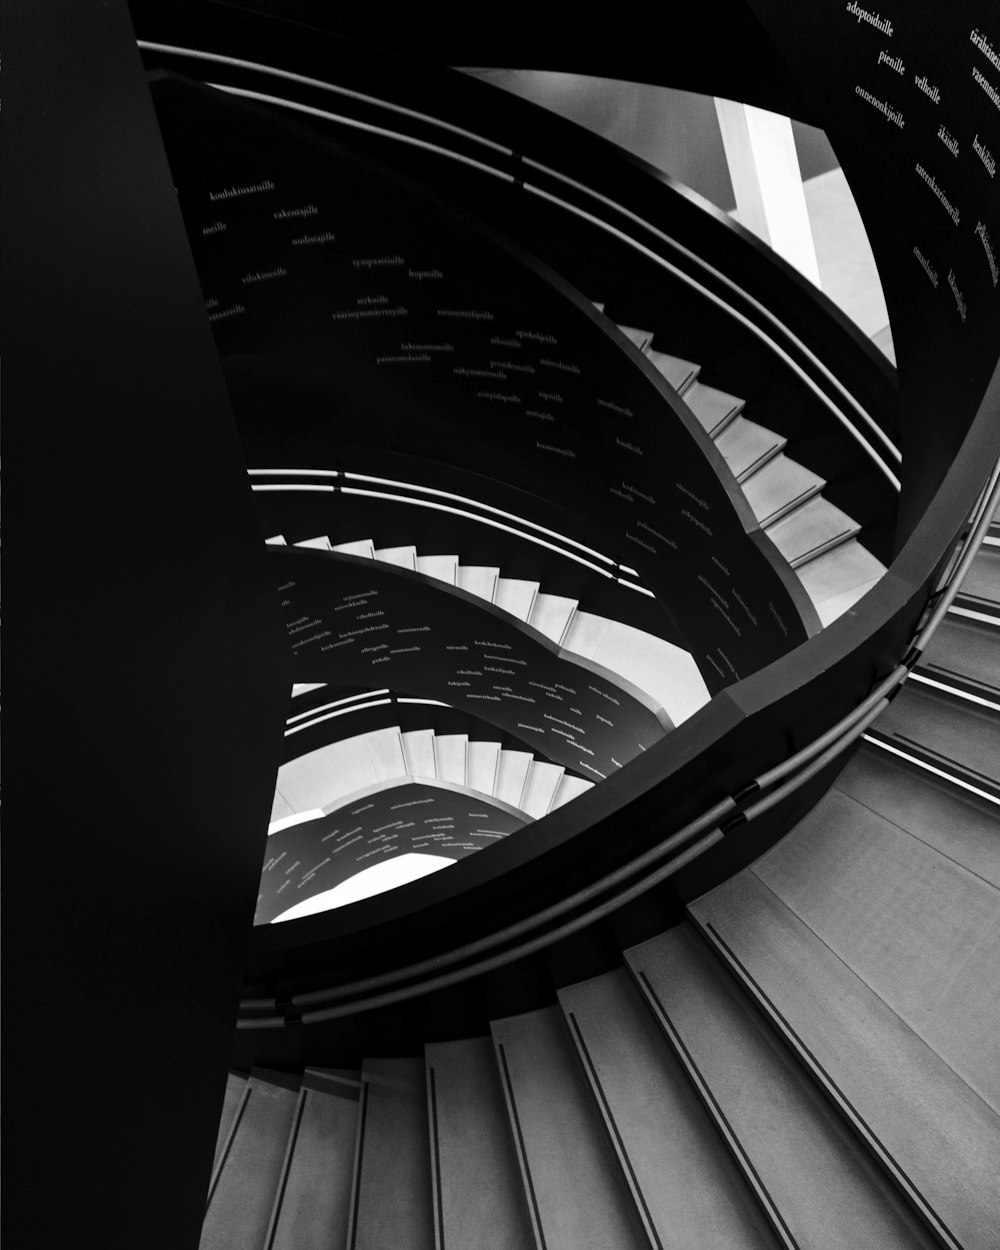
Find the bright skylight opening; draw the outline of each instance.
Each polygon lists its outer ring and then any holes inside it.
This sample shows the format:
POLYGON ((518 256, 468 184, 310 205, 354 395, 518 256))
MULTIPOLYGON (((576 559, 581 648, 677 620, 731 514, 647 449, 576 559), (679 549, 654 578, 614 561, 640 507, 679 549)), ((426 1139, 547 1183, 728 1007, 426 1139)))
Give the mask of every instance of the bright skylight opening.
POLYGON ((271 822, 268 828, 268 836, 274 834, 283 829, 315 819, 324 815, 323 809, 312 809, 290 815, 271 822))
POLYGON ((411 852, 366 869, 337 886, 302 901, 274 918, 272 924, 313 915, 340 907, 398 887, 431 874, 456 862, 452 858, 411 852))

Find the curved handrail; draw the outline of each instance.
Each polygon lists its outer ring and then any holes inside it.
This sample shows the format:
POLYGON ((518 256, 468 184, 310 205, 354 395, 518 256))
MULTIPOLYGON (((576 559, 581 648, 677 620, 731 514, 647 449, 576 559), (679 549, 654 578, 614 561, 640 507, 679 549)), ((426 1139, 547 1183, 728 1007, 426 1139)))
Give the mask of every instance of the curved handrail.
MULTIPOLYGON (((383 1006, 446 987, 534 953, 598 921, 652 889, 722 839, 728 829, 753 821, 802 787, 861 737, 905 681, 954 599, 1000 503, 1000 463, 998 459, 982 491, 969 528, 958 544, 959 556, 933 593, 929 615, 918 626, 905 660, 877 684, 867 697, 832 727, 777 766, 753 778, 744 789, 731 794, 636 859, 542 911, 450 952, 391 972, 291 996, 292 1013, 279 1016, 240 1016, 239 1029, 281 1028, 287 1024, 319 1022, 383 1006), (534 938, 526 934, 581 907, 586 909, 534 938), (486 952, 513 939, 517 944, 489 957, 486 952), (743 807, 747 799, 773 787, 772 792, 743 807), (335 1007, 324 1006, 339 999, 352 1000, 335 1007), (409 983, 394 989, 386 988, 401 981, 409 983), (448 972, 442 970, 454 964, 463 965, 448 972), (624 884, 640 873, 640 881, 624 884)), ((274 1009, 275 999, 249 998, 241 1001, 241 1013, 274 1009)))
MULTIPOLYGON (((517 134, 502 144, 434 114, 401 105, 394 101, 275 66, 202 49, 139 39, 140 48, 153 53, 202 62, 278 80, 290 86, 337 96, 388 111, 403 121, 415 121, 447 136, 456 136, 476 145, 476 157, 410 135, 271 93, 223 83, 210 84, 235 95, 370 131, 439 154, 519 186, 527 193, 548 198, 571 212, 583 212, 562 197, 569 186, 639 229, 744 304, 768 328, 745 316, 717 295, 708 295, 743 323, 784 360, 858 442, 895 489, 900 486, 889 463, 899 462, 898 449, 866 407, 792 327, 757 297, 621 201, 601 193, 529 155, 528 135, 517 134), (789 352, 791 348, 837 397, 836 401, 789 352), (537 187, 524 177, 529 168, 536 175, 537 187), (784 349, 773 336, 780 335, 788 345, 784 349), (867 441, 869 436, 879 443, 879 451, 867 441), (552 192, 540 184, 552 180, 552 192), (853 410, 850 418, 841 405, 853 410)), ((695 208, 724 233, 736 236, 755 254, 766 255, 769 268, 801 289, 809 285, 804 278, 715 206, 655 167, 553 114, 547 121, 573 132, 605 162, 613 160, 625 175, 641 174, 651 188, 668 192, 695 208)), ((671 266, 675 276, 705 292, 704 285, 681 268, 671 266)), ((831 304, 826 310, 855 338, 859 334, 831 304)), ((544 114, 544 110, 512 98, 510 107, 525 108, 544 114)), ((463 87, 489 91, 496 90, 468 80, 463 87)), ((645 246, 622 232, 622 236, 633 246, 645 246)), ((808 292, 814 300, 824 298, 812 287, 808 292)), ((664 258, 650 249, 650 255, 663 264, 664 258)))
MULTIPOLYGON (((621 865, 606 877, 590 883, 569 900, 557 900, 552 906, 560 909, 560 916, 574 906, 592 904, 586 912, 566 920, 565 924, 578 928, 623 905, 629 898, 637 896, 683 866, 679 857, 686 863, 720 840, 729 829, 754 819, 806 784, 863 733, 869 721, 875 717, 901 683, 919 654, 918 644, 929 636, 926 625, 914 633, 910 632, 906 642, 900 640, 901 629, 911 621, 926 592, 933 567, 942 563, 942 545, 960 526, 959 502, 968 499, 976 469, 974 457, 962 458, 961 470, 950 480, 950 494, 942 489, 928 510, 928 516, 935 509, 932 524, 921 528, 922 543, 908 543, 906 560, 901 557, 879 587, 869 595, 858 610, 849 614, 854 620, 841 619, 829 633, 829 637, 822 636, 801 650, 801 662, 793 659, 790 665, 779 660, 781 680, 773 687, 765 689, 771 672, 749 679, 733 690, 738 694, 734 702, 746 721, 751 722, 757 713, 773 707, 790 715, 793 704, 787 701, 801 691, 811 689, 819 673, 835 665, 838 673, 850 671, 852 681, 860 674, 860 666, 853 663, 853 653, 861 641, 874 641, 880 632, 893 638, 893 648, 907 646, 906 658, 863 699, 831 727, 825 729, 812 741, 788 759, 763 773, 746 785, 735 789, 723 803, 727 814, 719 818, 719 827, 705 831, 712 823, 711 812, 702 814, 655 847, 648 848, 641 857, 629 864, 621 865), (652 856, 651 864, 675 852, 679 853, 655 869, 653 875, 629 884, 630 878, 643 869, 635 867, 652 856), (625 887, 612 897, 601 897, 609 888, 614 889, 618 885, 625 887), (704 833, 696 845, 690 841, 704 833), (750 798, 755 800, 750 806, 744 806, 750 798), (587 903, 581 904, 580 900, 585 894, 587 903), (764 789, 771 792, 758 798, 764 789)), ((650 200, 645 188, 637 190, 635 183, 640 167, 664 188, 680 193, 679 199, 693 206, 698 197, 674 185, 672 180, 656 171, 649 170, 642 162, 620 153, 613 156, 604 150, 611 147, 590 135, 587 141, 578 145, 596 153, 606 184, 611 185, 607 178, 609 162, 618 161, 626 180, 631 179, 628 193, 636 206, 648 205, 650 200)), ((482 151, 482 145, 478 146, 477 157, 482 156, 484 160, 474 159, 460 153, 453 154, 467 165, 479 168, 524 187, 524 175, 530 164, 539 174, 543 173, 555 179, 562 177, 548 167, 524 158, 519 152, 526 151, 530 144, 525 136, 528 129, 523 124, 527 115, 522 114, 511 130, 522 136, 517 145, 518 151, 511 147, 510 167, 502 170, 487 165, 492 150, 482 151)), ((523 935, 533 931, 546 917, 550 918, 551 908, 515 922, 501 932, 506 936, 488 935, 457 950, 434 957, 424 963, 437 969, 461 962, 478 943, 488 943, 486 949, 491 949, 500 941, 509 939, 512 933, 523 935)), ((759 284, 762 249, 740 229, 724 218, 722 214, 709 206, 708 218, 715 218, 708 233, 722 245, 723 256, 731 251, 737 238, 749 244, 751 252, 760 253, 753 263, 759 284)), ((343 1015, 377 1006, 383 1001, 394 1001, 425 992, 431 983, 425 981, 387 990, 388 997, 380 996, 377 1001, 369 997, 333 1008, 334 1014, 343 1015)), ((328 990, 310 992, 335 997, 346 997, 351 993, 370 992, 380 984, 391 984, 410 975, 413 968, 388 972, 328 990)), ((547 933, 530 938, 530 945, 505 950, 489 957, 490 966, 496 966, 558 939, 553 934, 547 933)), ((786 297, 796 285, 801 290, 804 284, 776 259, 769 258, 768 263, 777 276, 781 276, 786 297)), ((274 1017, 242 1020, 240 1027, 277 1027, 303 1018, 296 1012, 286 1019, 274 1017)), ((707 268, 705 282, 717 282, 720 277, 729 283, 729 276, 691 252, 692 262, 707 268)), ((448 983, 465 978, 485 968, 485 964, 472 967, 456 967, 450 972, 438 974, 449 978, 448 983)), ((888 375, 884 368, 869 371, 873 375, 867 382, 855 383, 862 388, 868 384, 878 394, 888 375)), ((953 571, 947 585, 957 587, 956 577, 959 569, 964 569, 974 556, 974 549, 969 550, 969 537, 958 565, 953 571)), ((249 1011, 274 1010, 274 1000, 248 999, 244 1000, 243 1009, 249 1011)), ((631 211, 619 195, 608 207, 615 219, 621 221, 631 211)), ((649 239, 656 235, 656 229, 646 220, 633 213, 642 238, 649 239)), ((815 352, 782 323, 782 332, 807 354, 815 356, 815 352)), ((449 156, 453 155, 439 146, 411 136, 416 143, 449 156)), ((934 592, 939 606, 945 601, 944 586, 934 592)), ((979 443, 989 442, 991 455, 995 455, 994 440, 980 438, 979 443)), ((663 243, 678 248, 677 242, 664 235, 663 243)), ((559 119, 553 119, 554 125, 577 129, 559 119)), ((833 314, 833 320, 844 331, 843 319, 833 314)), ((499 156, 505 152, 503 145, 493 145, 499 156)), ((524 106, 524 102, 509 102, 511 109, 524 106)), ((564 825, 574 825, 570 832, 578 832, 577 822, 570 821, 564 825)), ((563 205, 576 212, 581 211, 578 205, 563 205)), ((563 187, 575 180, 563 177, 563 187)), ((592 196, 591 188, 583 187, 582 192, 592 196)), ((818 332, 813 334, 813 342, 820 342, 818 332)), ((747 292, 739 292, 739 296, 746 302, 747 292)), ((308 1013, 307 1019, 320 1018, 313 1013, 308 1013)), ((620 787, 616 794, 619 800, 623 792, 620 787)), ((469 135, 462 135, 460 141, 467 141, 469 135)), ((588 813, 591 818, 595 808, 591 806, 588 813)), ((839 707, 843 707, 845 700, 839 699, 839 707)), ((457 93, 463 97, 464 86, 457 93)), ((635 243, 641 247, 646 246, 635 239, 635 243)), ((491 115, 490 122, 495 123, 497 119, 491 115)), ((647 826, 647 832, 652 833, 652 826, 647 826)), ((991 490, 991 498, 995 498, 995 490, 991 490)), ((576 152, 577 164, 581 154, 576 152)), ((869 647, 869 659, 870 663, 872 651, 869 647)), ((556 846, 558 838, 550 843, 556 846)), ((993 391, 998 389, 994 380, 993 391)), ((314 110, 321 115, 324 110, 314 110)), ((449 108, 442 111, 449 115, 449 108)), ((432 119, 436 126, 439 119, 432 119)), ((297 997, 293 1002, 300 1005, 297 997)), ((654 786, 659 783, 653 778, 654 786)))

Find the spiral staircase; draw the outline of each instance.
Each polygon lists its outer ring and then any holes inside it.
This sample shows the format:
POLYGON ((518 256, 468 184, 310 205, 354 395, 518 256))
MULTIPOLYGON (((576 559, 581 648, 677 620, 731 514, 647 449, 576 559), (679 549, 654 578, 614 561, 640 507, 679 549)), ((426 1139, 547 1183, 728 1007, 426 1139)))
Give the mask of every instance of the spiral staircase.
MULTIPOLYGON (((897 574, 891 538, 899 464, 879 419, 845 421, 845 410, 877 409, 892 386, 827 308, 815 317, 863 381, 851 397, 802 335, 748 329, 741 309, 763 297, 761 282, 719 313, 726 258, 695 256, 686 274, 643 255, 624 274, 618 224, 605 230, 554 197, 559 175, 546 168, 548 200, 491 199, 483 214, 595 303, 604 332, 632 370, 661 379, 667 420, 679 415, 798 608, 816 663, 784 688, 783 656, 738 707, 752 767, 723 749, 712 757, 724 798, 695 821, 682 784, 650 776, 675 741, 682 756, 720 705, 672 625, 659 621, 640 573, 616 559, 567 574, 601 529, 581 506, 579 543, 510 513, 502 490, 460 517, 471 465, 432 467, 413 493, 448 499, 456 518, 452 545, 426 516, 401 525, 401 483, 372 474, 372 500, 346 500, 350 468, 382 472, 376 428, 369 463, 354 458, 367 433, 353 428, 342 450, 302 427, 266 429, 254 416, 241 428, 269 561, 303 560, 335 582, 339 560, 361 561, 406 585, 504 621, 565 666, 598 673, 657 713, 665 742, 599 782, 440 702, 364 685, 343 688, 303 663, 295 674, 262 874, 315 893, 319 863, 283 860, 282 838, 313 829, 330 841, 326 854, 395 856, 402 845, 461 863, 432 877, 489 884, 499 917, 463 915, 442 884, 442 922, 413 926, 413 952, 378 947, 378 923, 398 937, 421 884, 290 924, 258 924, 223 1101, 201 1237, 202 1250, 327 1250, 693 1247, 938 1247, 989 1250, 1000 1242, 1000 1100, 996 969, 1000 962, 1000 519, 996 471, 968 516, 989 465, 963 486, 961 538, 977 548, 929 567, 897 574), (352 852, 353 828, 333 826, 371 799, 430 802, 436 794, 460 800, 482 825, 394 819, 352 852), (566 870, 568 897, 529 876, 534 853, 566 870), (501 850, 538 896, 487 880, 501 850), (593 880, 566 853, 575 836, 594 856, 593 880), (483 527, 505 518, 495 557, 483 527)), ((239 56, 205 55, 146 37, 141 44, 153 70, 212 71, 228 94, 363 133, 377 160, 396 149, 384 123, 414 124, 398 167, 440 173, 447 194, 466 184, 473 203, 495 175, 467 154, 490 143, 451 120, 428 141, 427 114, 343 87, 344 117, 330 117, 326 86, 305 75, 265 100, 266 73, 239 56)), ((783 271, 775 276, 775 303, 814 311, 783 271)), ((533 164, 514 152, 512 188, 533 164)), ((256 383, 232 374, 242 400, 256 383)), ((257 920, 283 919, 282 902, 257 920)), ((715 778, 700 776, 709 803, 715 778)))

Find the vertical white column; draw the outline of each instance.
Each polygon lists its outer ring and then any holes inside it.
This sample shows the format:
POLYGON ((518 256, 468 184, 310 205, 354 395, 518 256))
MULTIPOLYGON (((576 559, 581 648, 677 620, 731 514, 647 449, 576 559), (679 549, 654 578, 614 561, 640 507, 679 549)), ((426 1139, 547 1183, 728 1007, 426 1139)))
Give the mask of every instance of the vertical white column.
POLYGON ((817 286, 821 284, 790 119, 747 104, 716 98, 715 104, 741 223, 759 237, 817 286))

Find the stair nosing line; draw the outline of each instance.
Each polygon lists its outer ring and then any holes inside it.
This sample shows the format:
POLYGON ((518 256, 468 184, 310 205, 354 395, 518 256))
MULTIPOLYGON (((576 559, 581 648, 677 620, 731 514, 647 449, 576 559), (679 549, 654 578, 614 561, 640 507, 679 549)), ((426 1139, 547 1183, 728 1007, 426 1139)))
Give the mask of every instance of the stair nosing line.
POLYGON ((894 740, 905 743, 910 749, 919 753, 929 761, 952 771, 956 778, 975 780, 1000 798, 1000 783, 980 772, 898 731, 879 731, 871 727, 867 732, 890 745, 894 745, 894 740))
POLYGON ((357 1240, 360 1194, 363 1160, 365 1130, 370 1082, 362 1078, 358 1125, 357 1146, 355 1160, 355 1171, 352 1198, 352 1207, 348 1232, 348 1250, 355 1250, 357 1240))
POLYGON ((210 1205, 229 1154, 252 1091, 248 1080, 243 1090, 240 1103, 220 1153, 218 1163, 212 1175, 206 1200, 206 1212, 210 1205))
POLYGON ((428 1065, 428 1094, 433 1155, 435 1213, 437 1220, 437 1250, 444 1250, 445 1246, 443 1218, 443 1201, 440 1159, 440 1147, 436 1091, 436 1073, 433 1065, 428 1065))
POLYGON ((809 922, 776 892, 770 884, 756 873, 751 866, 750 871, 759 884, 795 916, 826 949, 835 958, 873 994, 899 1020, 901 1024, 918 1038, 954 1076, 964 1086, 995 1115, 997 1111, 983 1095, 966 1081, 938 1051, 925 1041, 907 1019, 872 986, 859 971, 851 967, 844 957, 827 942, 825 938, 812 927, 809 922))
POLYGON ((796 570, 813 558, 834 549, 847 539, 852 536, 852 531, 848 528, 825 540, 816 544, 811 548, 794 558, 794 562, 790 561, 792 567, 796 570))
POLYGON ((498 1041, 496 1045, 499 1054, 507 1099, 511 1110, 522 1169, 527 1182, 532 1215, 541 1250, 547 1250, 546 1242, 533 1181, 528 1163, 527 1154, 505 1051, 504 1043, 498 1041))
POLYGON ((741 484, 766 463, 775 458, 779 451, 783 450, 783 445, 779 443, 768 448, 764 451, 748 466, 737 476, 737 481, 741 484))
POLYGON ((606 1096, 574 1012, 568 1011, 567 1016, 578 1043, 578 1047, 587 1069, 592 1087, 595 1091, 600 1102, 606 1122, 610 1127, 618 1147, 617 1153, 631 1181, 630 1187, 642 1211, 643 1221, 652 1244, 659 1250, 665 1250, 658 1235, 646 1202, 606 1096))
POLYGON ((273 1201, 269 1225, 265 1238, 263 1250, 272 1250, 288 1181, 292 1161, 309 1091, 301 1088, 299 1095, 295 1117, 290 1133, 282 1168, 280 1182, 273 1201))
POLYGON ((795 506, 799 501, 821 492, 821 488, 814 490, 806 488, 789 501, 777 508, 769 515, 757 522, 763 530, 767 525, 784 518, 795 506))
MULTIPOLYGON (((885 814, 872 807, 862 799, 842 789, 835 783, 833 788, 845 798, 858 804, 895 829, 919 842, 943 858, 985 885, 994 890, 1000 891, 1000 886, 986 878, 912 831, 907 829, 885 814)), ((949 790, 947 794, 952 795, 953 791, 949 790)), ((768 883, 761 881, 764 886, 768 883)))
POLYGON ((682 1039, 672 1024, 664 1007, 646 973, 640 969, 638 976, 656 1007, 667 1039, 680 1060, 696 1092, 714 1120, 727 1147, 732 1154, 775 1233, 789 1250, 801 1250, 778 1207, 769 1194, 756 1168, 748 1156, 706 1081, 705 1081, 682 1039))
POLYGON ((756 1004, 776 1022, 784 1040, 820 1078, 819 1083, 829 1098, 879 1161, 890 1178, 909 1201, 929 1230, 952 1250, 963 1250, 945 1222, 925 1199, 920 1191, 838 1085, 711 922, 702 922, 693 917, 697 929, 709 932, 739 973, 734 979, 746 981, 752 989, 752 996, 756 1004))

